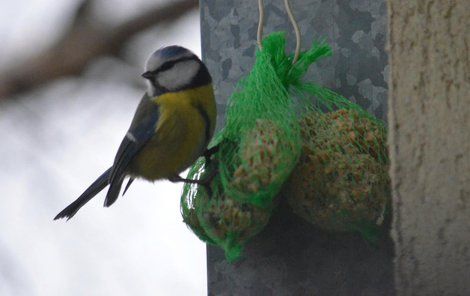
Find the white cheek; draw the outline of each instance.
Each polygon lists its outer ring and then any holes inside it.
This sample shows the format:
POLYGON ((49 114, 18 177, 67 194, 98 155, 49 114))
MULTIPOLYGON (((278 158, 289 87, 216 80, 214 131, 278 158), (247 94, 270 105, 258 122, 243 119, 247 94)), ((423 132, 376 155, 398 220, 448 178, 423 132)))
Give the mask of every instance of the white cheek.
POLYGON ((156 91, 154 87, 150 81, 146 80, 147 88, 147 96, 148 94, 151 98, 152 97, 156 95, 156 91))
POLYGON ((188 61, 178 63, 168 70, 159 73, 157 77, 158 83, 162 86, 170 90, 175 90, 189 84, 198 71, 200 66, 197 61, 190 60, 188 61))

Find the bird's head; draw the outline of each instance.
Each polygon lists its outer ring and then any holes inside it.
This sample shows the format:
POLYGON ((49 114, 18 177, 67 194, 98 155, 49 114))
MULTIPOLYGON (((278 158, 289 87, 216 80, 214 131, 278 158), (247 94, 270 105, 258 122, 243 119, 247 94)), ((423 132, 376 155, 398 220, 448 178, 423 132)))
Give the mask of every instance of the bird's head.
POLYGON ((192 52, 184 47, 176 46, 169 46, 161 48, 153 53, 146 62, 145 71, 142 75, 148 82, 148 95, 153 96, 157 96, 167 92, 174 92, 197 87, 211 83, 211 77, 206 67, 198 57, 192 52))

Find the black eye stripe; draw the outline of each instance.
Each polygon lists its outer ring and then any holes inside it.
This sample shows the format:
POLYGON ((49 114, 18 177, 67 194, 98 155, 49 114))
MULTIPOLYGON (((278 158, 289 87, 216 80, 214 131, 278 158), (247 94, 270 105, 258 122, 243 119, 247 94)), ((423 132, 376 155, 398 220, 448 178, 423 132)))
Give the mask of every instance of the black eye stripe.
POLYGON ((166 62, 160 66, 157 70, 157 72, 159 72, 167 70, 173 67, 176 63, 176 61, 169 61, 171 62, 166 62))
POLYGON ((175 60, 164 62, 160 67, 153 71, 151 71, 155 74, 157 74, 159 72, 165 71, 171 68, 177 63, 190 60, 194 60, 197 61, 197 60, 194 55, 190 57, 183 57, 175 60))

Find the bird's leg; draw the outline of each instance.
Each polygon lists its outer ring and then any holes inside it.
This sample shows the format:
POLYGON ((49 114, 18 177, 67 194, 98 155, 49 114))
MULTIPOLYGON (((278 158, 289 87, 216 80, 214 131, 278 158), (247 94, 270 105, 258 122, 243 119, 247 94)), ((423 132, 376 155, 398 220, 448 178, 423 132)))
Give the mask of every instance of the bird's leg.
MULTIPOLYGON (((203 180, 195 180, 184 178, 178 175, 168 178, 168 180, 174 183, 181 182, 183 182, 191 184, 195 184, 203 186, 207 191, 209 196, 212 196, 212 190, 210 185, 215 176, 217 175, 218 171, 217 169, 213 169, 203 180)), ((205 165, 206 169, 207 169, 211 162, 211 156, 218 152, 219 148, 219 145, 215 145, 217 146, 212 147, 204 152, 203 155, 205 158, 205 165)))
POLYGON ((202 180, 196 180, 184 178, 178 175, 171 177, 168 180, 174 183, 181 182, 183 182, 191 184, 195 184, 203 186, 207 191, 209 196, 212 196, 212 191, 211 186, 210 186, 212 181, 216 175, 217 174, 217 170, 213 170, 211 173, 202 180))
POLYGON ((178 175, 168 178, 168 180, 174 183, 181 182, 185 182, 185 183, 202 185, 204 186, 209 185, 217 173, 217 170, 213 170, 213 172, 205 178, 202 180, 196 180, 184 178, 178 175))
POLYGON ((203 185, 203 181, 201 180, 195 180, 184 178, 178 175, 171 177, 168 180, 174 183, 181 182, 193 184, 203 185))
POLYGON ((208 183, 208 180, 194 180, 180 177, 179 174, 168 179, 170 181, 174 183, 181 182, 183 182, 191 184, 197 184, 203 186, 206 190, 209 196, 212 196, 212 191, 210 185, 210 180, 208 183))

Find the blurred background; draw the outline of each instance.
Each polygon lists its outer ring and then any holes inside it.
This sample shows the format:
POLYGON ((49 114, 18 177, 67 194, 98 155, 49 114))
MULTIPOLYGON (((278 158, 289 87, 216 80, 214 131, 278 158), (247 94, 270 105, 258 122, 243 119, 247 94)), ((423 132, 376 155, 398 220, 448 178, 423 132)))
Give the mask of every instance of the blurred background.
POLYGON ((73 200, 112 163, 117 148, 128 127, 145 87, 140 75, 147 56, 162 45, 177 44, 187 47, 200 55, 200 34, 197 1, 115 0, 18 0, 0 2, 0 157, 0 295, 206 295, 206 271, 205 246, 185 227, 179 211, 179 198, 183 187, 165 181, 152 183, 137 180, 125 195, 109 208, 102 208, 105 193, 101 193, 68 222, 52 220, 55 215, 73 200))

